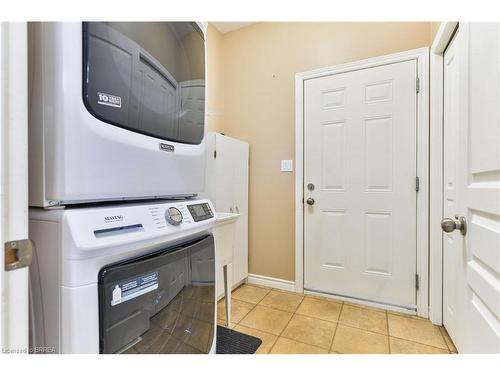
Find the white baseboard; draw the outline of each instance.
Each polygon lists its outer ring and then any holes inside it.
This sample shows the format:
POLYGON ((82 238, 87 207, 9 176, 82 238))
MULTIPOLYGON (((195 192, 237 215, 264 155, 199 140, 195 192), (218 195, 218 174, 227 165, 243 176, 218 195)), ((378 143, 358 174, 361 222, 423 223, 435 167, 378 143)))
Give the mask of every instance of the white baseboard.
POLYGON ((295 282, 287 280, 280 279, 266 276, 253 274, 248 274, 248 283, 253 284, 260 285, 281 290, 295 292, 295 282))

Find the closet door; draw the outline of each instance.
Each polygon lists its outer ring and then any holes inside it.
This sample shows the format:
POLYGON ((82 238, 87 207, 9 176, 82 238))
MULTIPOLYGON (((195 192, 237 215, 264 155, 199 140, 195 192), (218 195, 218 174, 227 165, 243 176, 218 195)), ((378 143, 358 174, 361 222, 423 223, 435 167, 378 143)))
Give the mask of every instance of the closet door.
POLYGON ((216 164, 215 179, 216 183, 215 200, 215 205, 216 211, 229 213, 234 211, 234 177, 235 173, 234 140, 231 138, 218 134, 217 133, 215 142, 216 156, 216 164))
POLYGON ((248 143, 237 140, 232 140, 234 168, 234 181, 233 186, 234 208, 235 212, 240 214, 235 223, 235 237, 233 263, 233 277, 234 283, 238 283, 248 276, 248 191, 249 147, 248 143))

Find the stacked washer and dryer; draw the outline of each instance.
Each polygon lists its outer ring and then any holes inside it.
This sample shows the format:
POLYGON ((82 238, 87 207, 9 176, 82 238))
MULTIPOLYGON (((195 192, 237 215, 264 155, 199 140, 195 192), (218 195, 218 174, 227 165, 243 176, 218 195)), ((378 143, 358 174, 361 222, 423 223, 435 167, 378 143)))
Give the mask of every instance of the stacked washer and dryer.
POLYGON ((67 353, 206 353, 214 351, 216 320, 215 285, 215 251, 212 233, 215 223, 214 207, 209 200, 196 198, 204 190, 205 172, 205 25, 187 22, 92 22, 88 23, 33 23, 29 24, 30 162, 30 237, 35 243, 35 256, 30 272, 31 300, 31 344, 37 351, 67 353))

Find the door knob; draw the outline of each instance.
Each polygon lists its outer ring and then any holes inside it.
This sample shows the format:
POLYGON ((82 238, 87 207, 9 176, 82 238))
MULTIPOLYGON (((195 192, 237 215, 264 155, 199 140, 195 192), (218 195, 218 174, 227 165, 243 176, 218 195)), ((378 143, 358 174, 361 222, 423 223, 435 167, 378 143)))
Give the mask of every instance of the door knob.
POLYGON ((308 198, 306 201, 308 205, 312 205, 310 206, 314 205, 315 201, 314 198, 308 198))
POLYGON ((447 218, 442 219, 441 223, 441 227, 443 231, 449 233, 455 230, 459 230, 463 236, 464 235, 465 235, 467 231, 467 226, 466 217, 462 216, 455 215, 455 219, 447 218))

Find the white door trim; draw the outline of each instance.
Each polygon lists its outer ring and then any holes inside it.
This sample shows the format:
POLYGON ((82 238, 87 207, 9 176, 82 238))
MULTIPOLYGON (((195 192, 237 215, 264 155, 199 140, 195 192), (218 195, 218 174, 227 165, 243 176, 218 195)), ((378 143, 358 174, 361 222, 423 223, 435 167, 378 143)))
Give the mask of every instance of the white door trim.
POLYGON ((0 224, 0 245, 2 252, 0 270, 0 290, 2 294, 0 302, 0 352, 16 352, 27 353, 29 340, 28 310, 28 267, 4 272, 4 242, 28 238, 28 115, 27 22, 0 22, 0 224))
POLYGON ((303 149, 304 131, 303 109, 304 103, 304 84, 306 80, 336 74, 378 66, 412 60, 417 60, 417 69, 420 82, 420 90, 417 96, 418 100, 417 115, 417 172, 420 179, 420 191, 417 195, 417 272, 420 276, 420 286, 417 292, 417 315, 424 317, 428 317, 428 273, 429 269, 428 262, 428 234, 429 170, 428 166, 429 156, 429 48, 425 47, 408 51, 362 60, 354 62, 297 73, 295 77, 296 119, 295 137, 296 141, 295 148, 296 169, 295 180, 295 290, 301 294, 304 290, 304 248, 303 235, 304 225, 303 214, 304 208, 303 201, 304 147, 303 149))
POLYGON ((429 318, 433 324, 442 325, 443 292, 443 255, 442 232, 440 226, 440 222, 443 216, 443 98, 443 64, 444 52, 452 37, 459 22, 445 22, 441 23, 431 47, 430 56, 430 89, 431 93, 430 100, 430 190, 429 247, 430 268, 429 273, 429 318))

